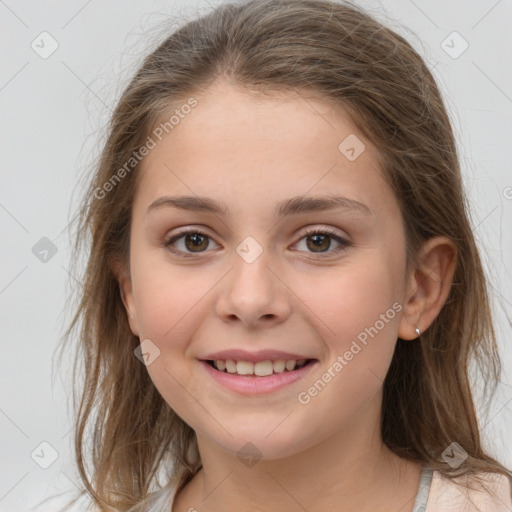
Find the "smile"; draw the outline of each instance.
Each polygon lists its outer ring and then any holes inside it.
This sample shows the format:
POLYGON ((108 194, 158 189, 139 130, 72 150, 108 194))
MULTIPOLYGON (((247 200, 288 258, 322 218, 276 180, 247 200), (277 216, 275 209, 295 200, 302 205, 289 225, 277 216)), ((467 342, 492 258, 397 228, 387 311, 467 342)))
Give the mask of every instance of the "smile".
POLYGON ((228 359, 228 360, 207 361, 210 365, 220 371, 227 373, 241 375, 252 375, 260 377, 264 377, 274 374, 279 374, 288 371, 294 371, 295 369, 299 369, 314 360, 308 360, 304 359, 298 360, 286 360, 282 359, 261 361, 254 363, 250 361, 237 361, 228 359))
POLYGON ((305 377, 320 362, 316 359, 305 359, 303 360, 273 360, 261 361, 254 363, 249 361, 219 360, 200 360, 201 365, 215 382, 230 390, 243 395, 253 395, 271 393, 291 384, 305 377))

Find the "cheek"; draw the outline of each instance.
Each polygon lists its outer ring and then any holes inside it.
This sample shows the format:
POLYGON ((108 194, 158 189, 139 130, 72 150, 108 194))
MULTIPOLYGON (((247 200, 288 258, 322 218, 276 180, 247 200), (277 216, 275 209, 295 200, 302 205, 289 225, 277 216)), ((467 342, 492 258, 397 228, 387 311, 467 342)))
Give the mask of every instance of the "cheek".
MULTIPOLYGON (((304 284, 304 296, 307 304, 324 324, 324 330, 328 332, 335 337, 355 336, 376 323, 391 307, 391 311, 385 318, 386 331, 388 326, 397 324, 396 305, 394 310, 392 305, 401 299, 395 279, 395 274, 387 265, 374 259, 370 265, 363 262, 337 269, 330 274, 304 284)), ((379 321, 379 331, 383 327, 379 321)))
POLYGON ((134 250, 132 254, 132 279, 137 309, 137 314, 141 336, 157 340, 159 344, 171 340, 180 341, 180 337, 175 335, 189 320, 196 315, 200 303, 208 288, 208 278, 202 270, 193 271, 192 267, 180 266, 170 262, 165 256, 165 249, 156 248, 149 250, 134 250))
MULTIPOLYGON (((336 389, 339 397, 348 397, 344 405, 348 410, 374 395, 382 384, 392 359, 397 336, 402 306, 396 280, 397 274, 396 269, 390 267, 384 258, 380 260, 375 256, 342 269, 338 268, 331 278, 323 280, 324 287, 311 288, 311 284, 306 288, 324 291, 308 295, 308 305, 315 314, 315 326, 325 343, 328 353, 327 371, 331 373, 325 376, 325 380, 333 381, 332 390, 336 389)), ((333 399, 329 392, 323 394, 321 401, 333 399)))
POLYGON ((324 414, 332 418, 334 425, 342 425, 372 403, 377 408, 380 402, 379 394, 391 362, 396 341, 401 308, 400 297, 395 291, 394 277, 387 266, 374 259, 373 265, 352 265, 344 271, 338 270, 336 276, 325 280, 324 294, 317 293, 309 297, 308 305, 316 314, 315 327, 324 341, 328 352, 327 359, 318 375, 303 387, 299 400, 306 410, 313 406, 320 416, 324 414))
POLYGON ((140 340, 149 339, 154 350, 157 355, 147 367, 148 373, 155 386, 164 399, 183 420, 190 424, 201 411, 195 409, 193 400, 191 405, 191 396, 197 396, 197 382, 194 382, 194 365, 198 363, 186 357, 187 350, 196 330, 203 320, 205 295, 214 284, 200 272, 194 274, 182 268, 159 264, 139 267, 140 271, 133 279, 134 289, 137 299, 137 314, 140 331, 140 340))

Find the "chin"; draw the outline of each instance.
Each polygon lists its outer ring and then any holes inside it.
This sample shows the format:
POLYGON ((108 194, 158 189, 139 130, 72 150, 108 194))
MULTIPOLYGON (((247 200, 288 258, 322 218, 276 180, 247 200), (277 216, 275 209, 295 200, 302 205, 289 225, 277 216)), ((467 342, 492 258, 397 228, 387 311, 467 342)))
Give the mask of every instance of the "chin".
POLYGON ((295 433, 283 428, 281 432, 276 432, 282 427, 269 426, 269 428, 247 428, 242 431, 235 427, 232 429, 237 433, 232 437, 227 434, 221 439, 217 439, 216 443, 225 450, 237 456, 243 462, 246 460, 250 462, 263 459, 270 460, 276 460, 295 455, 303 451, 305 448, 304 440, 295 433))

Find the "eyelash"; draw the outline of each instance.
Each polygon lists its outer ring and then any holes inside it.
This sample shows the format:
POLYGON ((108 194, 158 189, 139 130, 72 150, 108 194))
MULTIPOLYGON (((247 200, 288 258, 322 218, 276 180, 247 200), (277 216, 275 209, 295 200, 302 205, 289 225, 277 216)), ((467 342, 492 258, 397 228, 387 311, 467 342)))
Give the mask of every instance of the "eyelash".
MULTIPOLYGON (((330 256, 335 255, 344 250, 352 244, 349 241, 336 234, 336 232, 328 228, 322 230, 309 227, 299 241, 305 238, 315 235, 326 235, 332 238, 341 244, 338 248, 321 253, 310 253, 313 259, 321 259, 328 256, 323 256, 323 254, 330 256)), ((196 234, 211 239, 207 234, 197 229, 192 228, 181 231, 164 242, 164 246, 173 253, 185 258, 193 257, 202 253, 186 253, 171 246, 173 243, 188 234, 196 234)))

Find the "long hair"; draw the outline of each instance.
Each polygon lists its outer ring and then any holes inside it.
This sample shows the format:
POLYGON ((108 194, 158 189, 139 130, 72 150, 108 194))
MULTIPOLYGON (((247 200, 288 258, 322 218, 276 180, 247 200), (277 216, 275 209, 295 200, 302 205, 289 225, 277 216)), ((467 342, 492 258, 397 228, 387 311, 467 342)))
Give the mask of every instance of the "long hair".
POLYGON ((225 4, 177 28, 145 59, 115 106, 102 152, 80 206, 75 246, 76 257, 86 249, 87 263, 83 274, 81 295, 65 338, 77 331, 76 361, 82 373, 74 375, 78 399, 75 403, 76 425, 74 442, 78 469, 86 491, 102 511, 126 511, 149 496, 163 467, 166 479, 179 478, 181 489, 201 467, 194 430, 178 417, 155 388, 145 367, 133 353, 141 341, 131 333, 113 266, 127 263, 131 214, 139 165, 134 158, 157 125, 219 77, 247 92, 312 91, 348 112, 355 126, 377 147, 386 179, 394 190, 405 223, 408 268, 413 268, 420 245, 431 237, 445 235, 456 243, 458 257, 451 291, 442 311, 417 343, 398 341, 384 385, 381 421, 382 440, 396 455, 422 463, 450 478, 484 471, 509 475, 509 471, 487 453, 482 445, 471 382, 472 368, 479 371, 488 397, 494 393, 501 372, 484 271, 474 238, 467 200, 464 193, 454 135, 439 89, 425 62, 406 40, 355 5, 324 0, 257 0, 236 4, 225 4), (469 455, 457 470, 442 461, 441 453, 455 440, 469 455), (91 474, 86 466, 90 457, 91 474))

